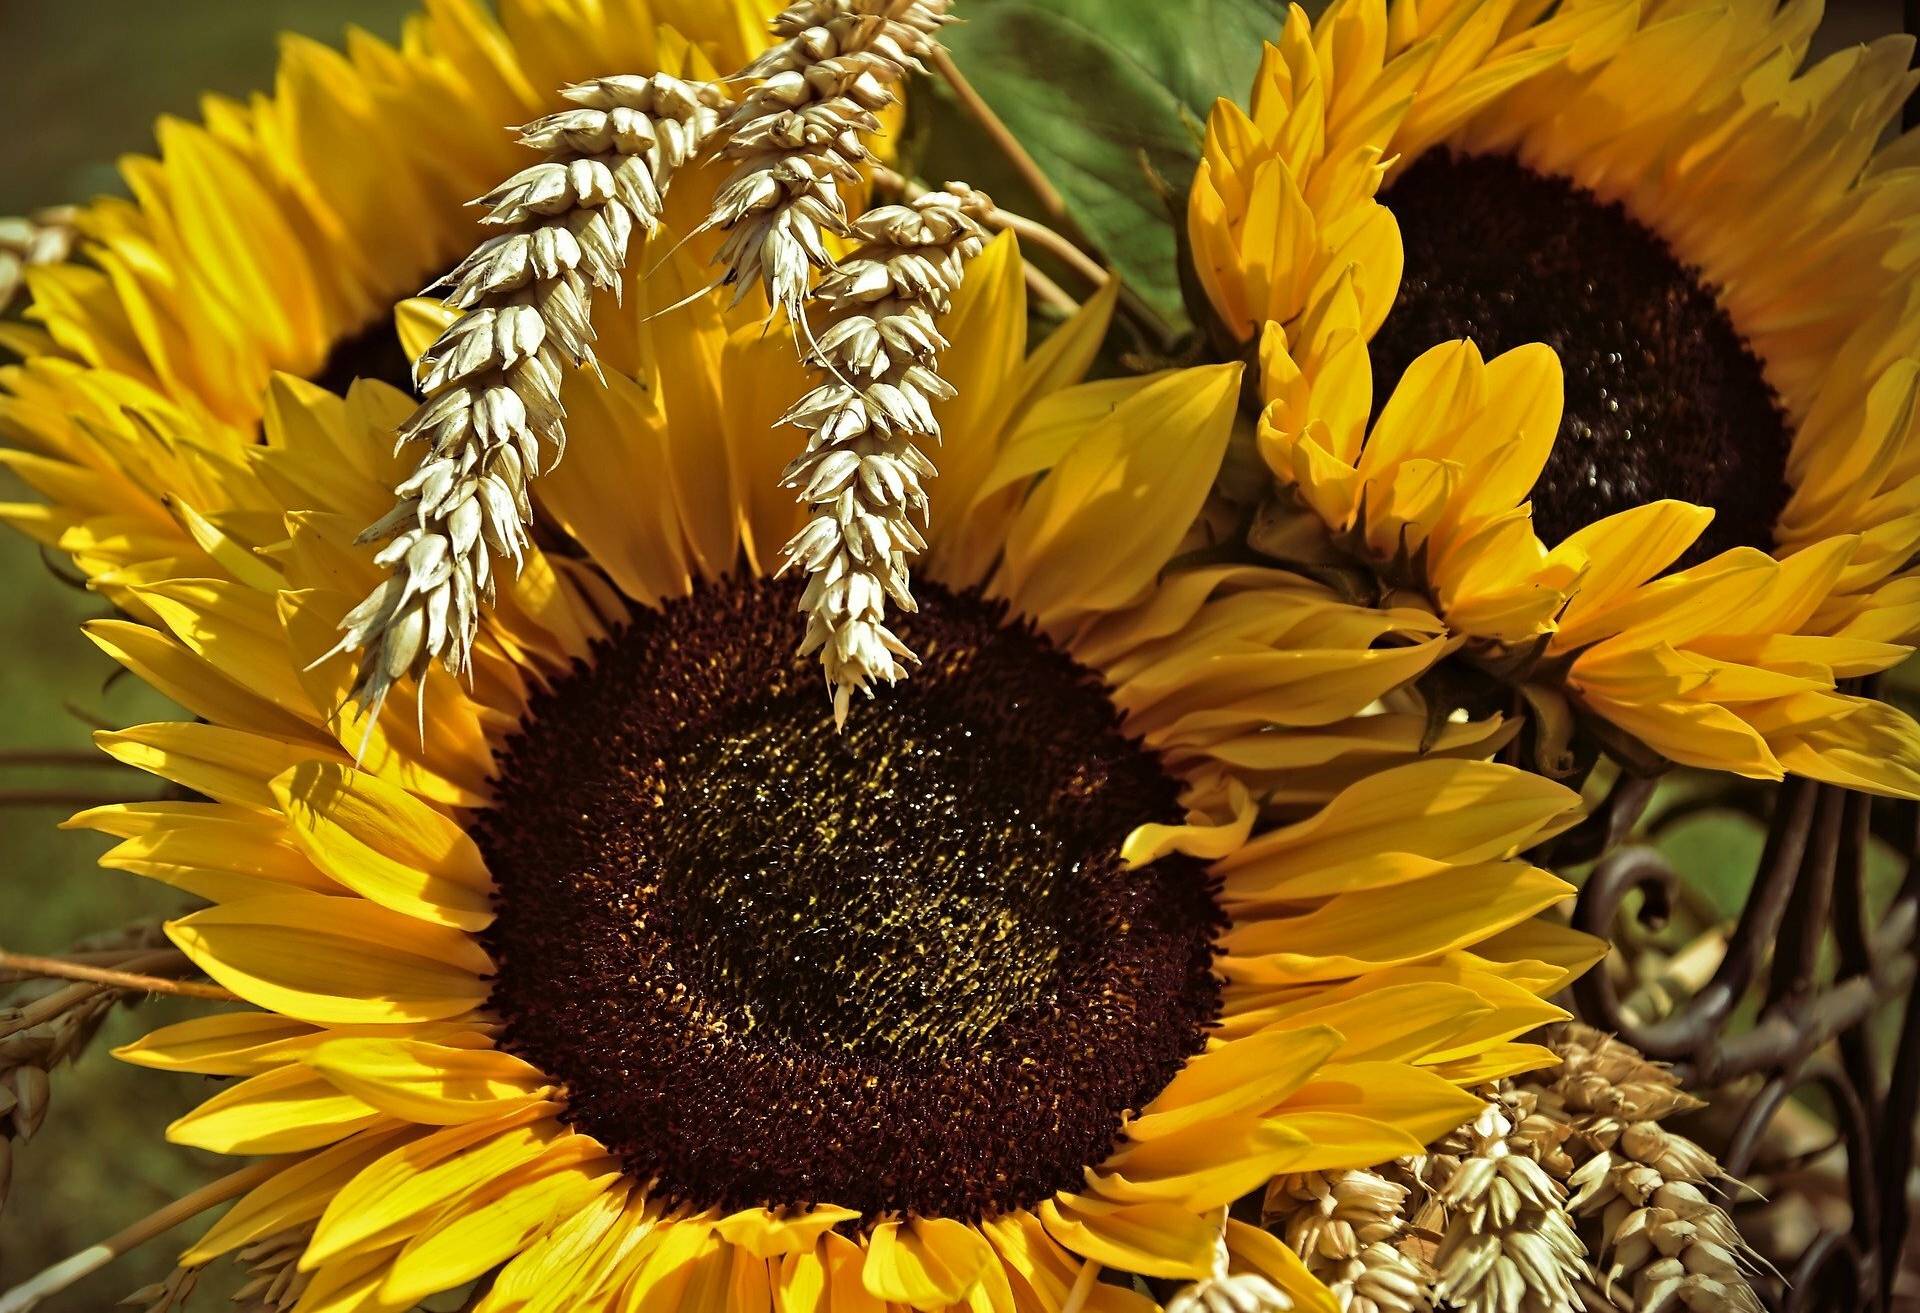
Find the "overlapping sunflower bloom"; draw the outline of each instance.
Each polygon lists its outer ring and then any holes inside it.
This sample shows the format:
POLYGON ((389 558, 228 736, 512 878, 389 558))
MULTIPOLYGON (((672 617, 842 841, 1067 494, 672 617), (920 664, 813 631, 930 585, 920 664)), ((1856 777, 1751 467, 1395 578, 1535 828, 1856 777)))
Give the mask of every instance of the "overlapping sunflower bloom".
MULTIPOLYGON (((379 725, 328 725, 344 659, 306 670, 369 569, 346 549, 361 504, 383 494, 391 393, 364 383, 345 401, 283 384, 258 465, 310 491, 255 583, 222 574, 141 586, 163 626, 102 621, 94 636, 205 718, 102 735, 104 747, 207 800, 99 807, 74 822, 123 837, 106 861, 213 900, 168 931, 198 965, 257 1009, 174 1025, 121 1052, 135 1063, 239 1078, 170 1130, 175 1141, 228 1153, 289 1156, 184 1257, 195 1264, 293 1227, 307 1228, 305 1308, 402 1308, 505 1264, 481 1307, 855 1306, 1056 1308, 1086 1261, 1152 1277, 1198 1279, 1213 1271, 1224 1206, 1276 1172, 1362 1164, 1412 1152, 1478 1106, 1461 1088, 1551 1059, 1515 1036, 1561 1013, 1542 999, 1593 955, 1585 940, 1533 919, 1570 889, 1510 855, 1573 819, 1571 793, 1507 767, 1449 759, 1406 765, 1346 788, 1299 823, 1249 838, 1250 810, 1217 824, 1182 805, 1218 786, 1217 761, 1176 748, 1175 713, 1273 727, 1284 712, 1234 710, 1236 691, 1207 670, 1329 656, 1258 636, 1292 601, 1255 574, 1153 587, 1212 473, 1186 443, 1225 447, 1236 371, 1214 367, 1150 384, 1101 420, 1058 424, 1094 400, 1071 386, 1036 399, 1036 420, 989 441, 983 488, 1030 464, 1035 433, 1061 444, 1041 491, 1006 511, 948 512, 955 545, 1005 540, 990 574, 936 552, 916 629, 930 660, 887 716, 858 719, 845 749, 783 633, 794 592, 746 567, 712 578, 687 562, 699 525, 672 503, 664 448, 703 436, 647 409, 629 384, 577 413, 599 475, 658 492, 640 516, 578 518, 553 506, 590 554, 578 572, 534 572, 495 616, 473 691, 431 684, 424 751, 403 705, 379 725), (891 802, 909 788, 946 790, 938 823, 891 802), (1141 486, 1180 498, 1161 518, 1133 514, 1141 486)), ((1235 1222, 1224 1233, 1233 1271, 1254 1270, 1311 1307, 1325 1300, 1278 1241, 1235 1222)), ((1020 309, 1009 244, 980 271, 978 295, 1020 309)), ((1330 709, 1356 713, 1401 677, 1382 667, 1330 709)), ((1049 367, 1008 361, 1008 388, 1043 383, 1049 367)), ((1145 1307, 1128 1288, 1100 1284, 1095 1305, 1145 1307)), ((739 507, 748 553, 771 527, 739 507)), ((770 362, 783 344, 734 346, 770 362)))
POLYGON ((1920 731, 1906 715, 1845 690, 1904 658, 1920 625, 1920 584, 1908 566, 1920 544, 1920 420, 1916 418, 1913 137, 1877 144, 1913 86, 1910 39, 1889 38, 1798 72, 1820 6, 1608 0, 1547 6, 1473 0, 1440 6, 1342 0, 1312 23, 1297 9, 1264 65, 1248 112, 1223 102, 1213 116, 1189 214, 1190 242, 1223 339, 1262 365, 1261 447, 1291 507, 1316 516, 1405 602, 1424 599, 1497 668, 1569 698, 1616 752, 1776 779, 1786 772, 1902 797, 1920 790, 1920 731))
POLYGON ((1484 758, 1509 734, 1496 718, 1432 727, 1398 693, 1457 644, 1424 608, 1357 606, 1287 571, 1243 565, 1176 568, 1226 452, 1242 384, 1237 363, 1083 384, 1114 299, 1105 291, 1030 352, 1021 255, 1004 235, 978 256, 944 323, 945 443, 915 613, 901 622, 923 665, 842 735, 793 641, 799 586, 769 573, 804 513, 778 484, 790 445, 773 421, 805 385, 791 337, 702 283, 699 242, 654 261, 598 319, 600 372, 567 379, 568 459, 538 486, 539 540, 483 620, 467 684, 434 673, 371 714, 346 703, 354 675, 337 627, 380 574, 355 535, 391 506, 405 365, 445 319, 407 294, 471 239, 454 206, 505 171, 495 127, 547 107, 538 91, 600 67, 732 67, 758 37, 762 5, 503 5, 503 28, 465 4, 436 5, 396 51, 356 36, 345 57, 293 46, 275 98, 163 129, 163 161, 130 165, 137 199, 89 215, 85 262, 34 273, 36 329, 9 331, 27 359, 0 376, 14 468, 47 499, 9 516, 74 559, 127 616, 90 625, 93 640, 195 718, 101 734, 109 754, 175 783, 192 800, 93 807, 71 822, 120 840, 104 861, 209 902, 167 927, 182 952, 248 1007, 173 1025, 120 1051, 128 1061, 232 1081, 170 1130, 176 1142, 264 1159, 186 1265, 271 1240, 300 1249, 288 1304, 304 1313, 401 1308, 491 1274, 478 1309, 1150 1309, 1154 1282, 1253 1276, 1301 1309, 1334 1304, 1281 1241, 1224 1211, 1277 1173, 1364 1166, 1415 1152, 1481 1106, 1467 1089, 1554 1060, 1519 1036, 1564 1013, 1546 1000, 1599 948, 1544 916, 1571 888, 1520 855, 1577 819, 1570 790, 1484 758), (420 214, 404 243, 383 245, 398 205, 420 214))

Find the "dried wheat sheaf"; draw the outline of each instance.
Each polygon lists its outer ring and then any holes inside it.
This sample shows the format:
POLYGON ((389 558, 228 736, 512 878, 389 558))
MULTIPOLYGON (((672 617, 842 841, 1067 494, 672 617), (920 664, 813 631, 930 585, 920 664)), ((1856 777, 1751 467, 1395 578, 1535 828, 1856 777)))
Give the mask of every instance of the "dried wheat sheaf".
POLYGON ((1668 1117, 1700 1106, 1665 1069, 1609 1035, 1569 1022, 1542 1038, 1563 1059, 1559 1067, 1490 1086, 1482 1115, 1423 1154, 1372 1169, 1279 1177, 1267 1191, 1263 1221, 1295 1250, 1348 1313, 1657 1313, 1661 1310, 1761 1313, 1762 1305, 1749 1280, 1758 1263, 1718 1200, 1732 1187, 1710 1152, 1659 1124, 1668 1117))
POLYGON ((534 519, 528 483, 562 459, 566 437, 560 387, 567 370, 595 367, 592 296, 619 288, 636 244, 660 232, 665 195, 677 174, 708 160, 729 168, 698 231, 722 231, 715 285, 763 290, 773 317, 787 320, 823 382, 784 419, 808 433, 808 448, 787 474, 814 517, 787 549, 784 565, 808 571, 806 651, 819 650, 839 720, 854 690, 901 677, 908 654, 884 623, 886 603, 911 610, 907 563, 921 550, 930 462, 915 444, 939 438, 930 404, 952 393, 934 370, 942 340, 934 324, 980 242, 985 200, 961 186, 854 218, 846 195, 873 166, 867 141, 946 21, 950 0, 801 0, 772 21, 778 43, 743 69, 716 81, 613 75, 565 89, 573 107, 524 126, 520 140, 548 156, 482 197, 494 235, 442 280, 459 317, 418 361, 415 383, 425 399, 396 436, 424 449, 389 513, 365 532, 387 577, 343 619, 337 651, 363 652, 352 700, 376 715, 395 683, 439 665, 463 676, 499 569, 519 570, 534 519), (844 267, 833 254, 836 242, 855 246, 844 267))

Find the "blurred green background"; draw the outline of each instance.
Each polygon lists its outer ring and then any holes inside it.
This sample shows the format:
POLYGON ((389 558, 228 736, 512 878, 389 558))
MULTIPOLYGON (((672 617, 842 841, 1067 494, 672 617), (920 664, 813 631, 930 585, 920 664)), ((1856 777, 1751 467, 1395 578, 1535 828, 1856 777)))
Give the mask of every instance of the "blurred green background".
MULTIPOLYGON (((0 122, 0 215, 120 190, 114 162, 121 154, 151 150, 153 120, 162 113, 195 117, 204 91, 241 95, 272 85, 277 32, 294 30, 336 43, 349 23, 394 38, 411 3, 394 0, 0 0, 0 122)), ((178 1017, 178 1007, 152 1002, 117 1012, 78 1066, 54 1073, 51 1111, 41 1132, 18 1153, 10 1201, 0 1219, 0 1290, 231 1168, 231 1162, 165 1144, 163 1128, 209 1092, 202 1082, 129 1067, 112 1059, 107 1049, 178 1017)), ((7 673, 0 681, 0 790, 37 789, 115 801, 151 793, 150 782, 111 766, 53 769, 8 765, 5 754, 30 749, 90 750, 88 722, 138 723, 166 715, 166 703, 131 680, 107 684, 116 667, 78 631, 80 621, 106 612, 100 600, 64 582, 36 547, 10 531, 0 530, 0 629, 7 673)), ((23 951, 60 952, 79 938, 180 907, 183 899, 166 888, 93 866, 107 840, 54 829, 76 806, 60 803, 0 809, 0 945, 23 951)), ((101 1310, 166 1273, 189 1226, 41 1306, 51 1313, 101 1310)), ((194 1308, 223 1307, 223 1293, 212 1280, 194 1299, 194 1308)), ((5 486, 0 501, 20 497, 18 486, 5 486)))
MULTIPOLYGON (((125 152, 150 149, 153 118, 164 113, 194 115, 203 91, 241 94, 271 85, 276 32, 294 30, 335 42, 349 23, 394 37, 408 2, 388 0, 0 0, 0 210, 7 215, 119 189, 114 160, 125 152)), ((49 769, 8 760, 25 750, 87 751, 89 723, 134 724, 166 714, 166 703, 129 680, 110 683, 115 667, 80 634, 78 624, 106 610, 19 536, 0 530, 0 625, 7 672, 0 684, 0 791, 36 790, 74 797, 0 808, 0 945, 25 951, 59 952, 80 938, 179 906, 170 891, 92 866, 107 841, 54 828, 81 800, 114 801, 148 793, 147 781, 101 763, 49 769)), ((163 1126, 207 1093, 192 1079, 142 1071, 112 1061, 106 1048, 174 1018, 167 1004, 116 1011, 104 1035, 77 1067, 55 1074, 52 1114, 16 1164, 11 1200, 0 1220, 0 1290, 80 1249, 221 1171, 220 1160, 165 1145, 163 1126)), ((166 1271, 178 1244, 162 1240, 41 1307, 55 1313, 102 1309, 166 1271)), ((1675 856, 1703 864, 1712 903, 1736 907, 1752 852, 1727 852, 1724 830, 1713 836, 1683 832, 1675 856)), ((1836 0, 1821 45, 1829 47, 1897 29, 1899 0, 1836 0)), ((17 487, 0 487, 0 500, 19 496, 17 487)), ((195 1305, 215 1307, 212 1288, 195 1305)))

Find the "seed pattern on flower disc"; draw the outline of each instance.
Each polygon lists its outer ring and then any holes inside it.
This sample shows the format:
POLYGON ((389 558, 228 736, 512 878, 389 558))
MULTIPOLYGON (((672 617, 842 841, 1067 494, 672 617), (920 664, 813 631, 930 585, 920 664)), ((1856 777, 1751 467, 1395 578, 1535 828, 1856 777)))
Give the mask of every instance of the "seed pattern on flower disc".
POLYGON ((1377 409, 1416 356, 1441 342, 1469 337, 1489 356, 1532 342, 1546 342, 1559 354, 1565 371, 1566 409, 1558 440, 1532 497, 1536 528, 1548 545, 1607 515, 1655 500, 1676 498, 1715 509, 1715 520, 1682 563, 1691 564, 1733 546, 1772 547, 1774 524, 1785 502, 1789 426, 1762 367, 1697 271, 1681 263, 1662 239, 1624 211, 1565 179, 1535 173, 1511 157, 1462 155, 1439 149, 1422 156, 1383 194, 1404 235, 1405 270, 1394 307, 1372 346, 1377 409))
POLYGON ((1212 940, 1222 921, 1204 867, 1183 857, 1124 870, 1117 851, 1136 824, 1178 820, 1177 787, 1153 756, 1125 736, 1100 680, 995 603, 926 584, 902 631, 924 664, 836 733, 814 661, 796 656, 798 586, 736 578, 646 612, 532 704, 524 732, 510 744, 478 836, 498 885, 499 920, 489 934, 505 1045, 566 1084, 570 1118, 619 1154, 633 1176, 700 1207, 840 1205, 863 1211, 981 1218, 1075 1187, 1112 1148, 1125 1113, 1143 1108, 1201 1045, 1218 1003, 1212 940))

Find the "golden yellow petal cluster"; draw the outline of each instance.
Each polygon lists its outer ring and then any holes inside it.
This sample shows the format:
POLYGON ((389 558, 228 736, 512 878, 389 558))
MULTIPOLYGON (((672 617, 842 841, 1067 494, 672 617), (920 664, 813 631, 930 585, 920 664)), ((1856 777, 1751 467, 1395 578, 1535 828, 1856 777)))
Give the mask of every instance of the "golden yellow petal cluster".
POLYGON ((1920 581, 1908 567, 1920 540, 1920 317, 1913 232, 1920 203, 1911 136, 1878 145, 1912 86, 1909 39, 1889 38, 1800 69, 1821 5, 1750 0, 1460 0, 1442 4, 1339 0, 1312 23, 1297 7, 1263 65, 1248 112, 1223 101, 1213 115, 1188 217, 1196 267, 1228 338, 1247 344, 1262 366, 1262 450, 1278 481, 1344 541, 1431 602, 1454 631, 1494 650, 1540 652, 1579 706, 1673 761, 1773 779, 1790 772, 1897 796, 1920 793, 1920 731, 1908 717, 1838 687, 1898 663, 1920 630, 1920 581), (1785 501, 1766 542, 1672 571, 1714 517, 1713 509, 1656 499, 1583 524, 1559 543, 1541 543, 1528 503, 1561 429, 1562 377, 1552 350, 1524 345, 1487 360, 1470 342, 1438 343, 1378 391, 1368 347, 1393 309, 1404 266, 1391 184, 1433 152, 1514 159, 1536 175, 1566 179, 1653 232, 1714 296, 1763 369, 1790 430, 1785 501))

